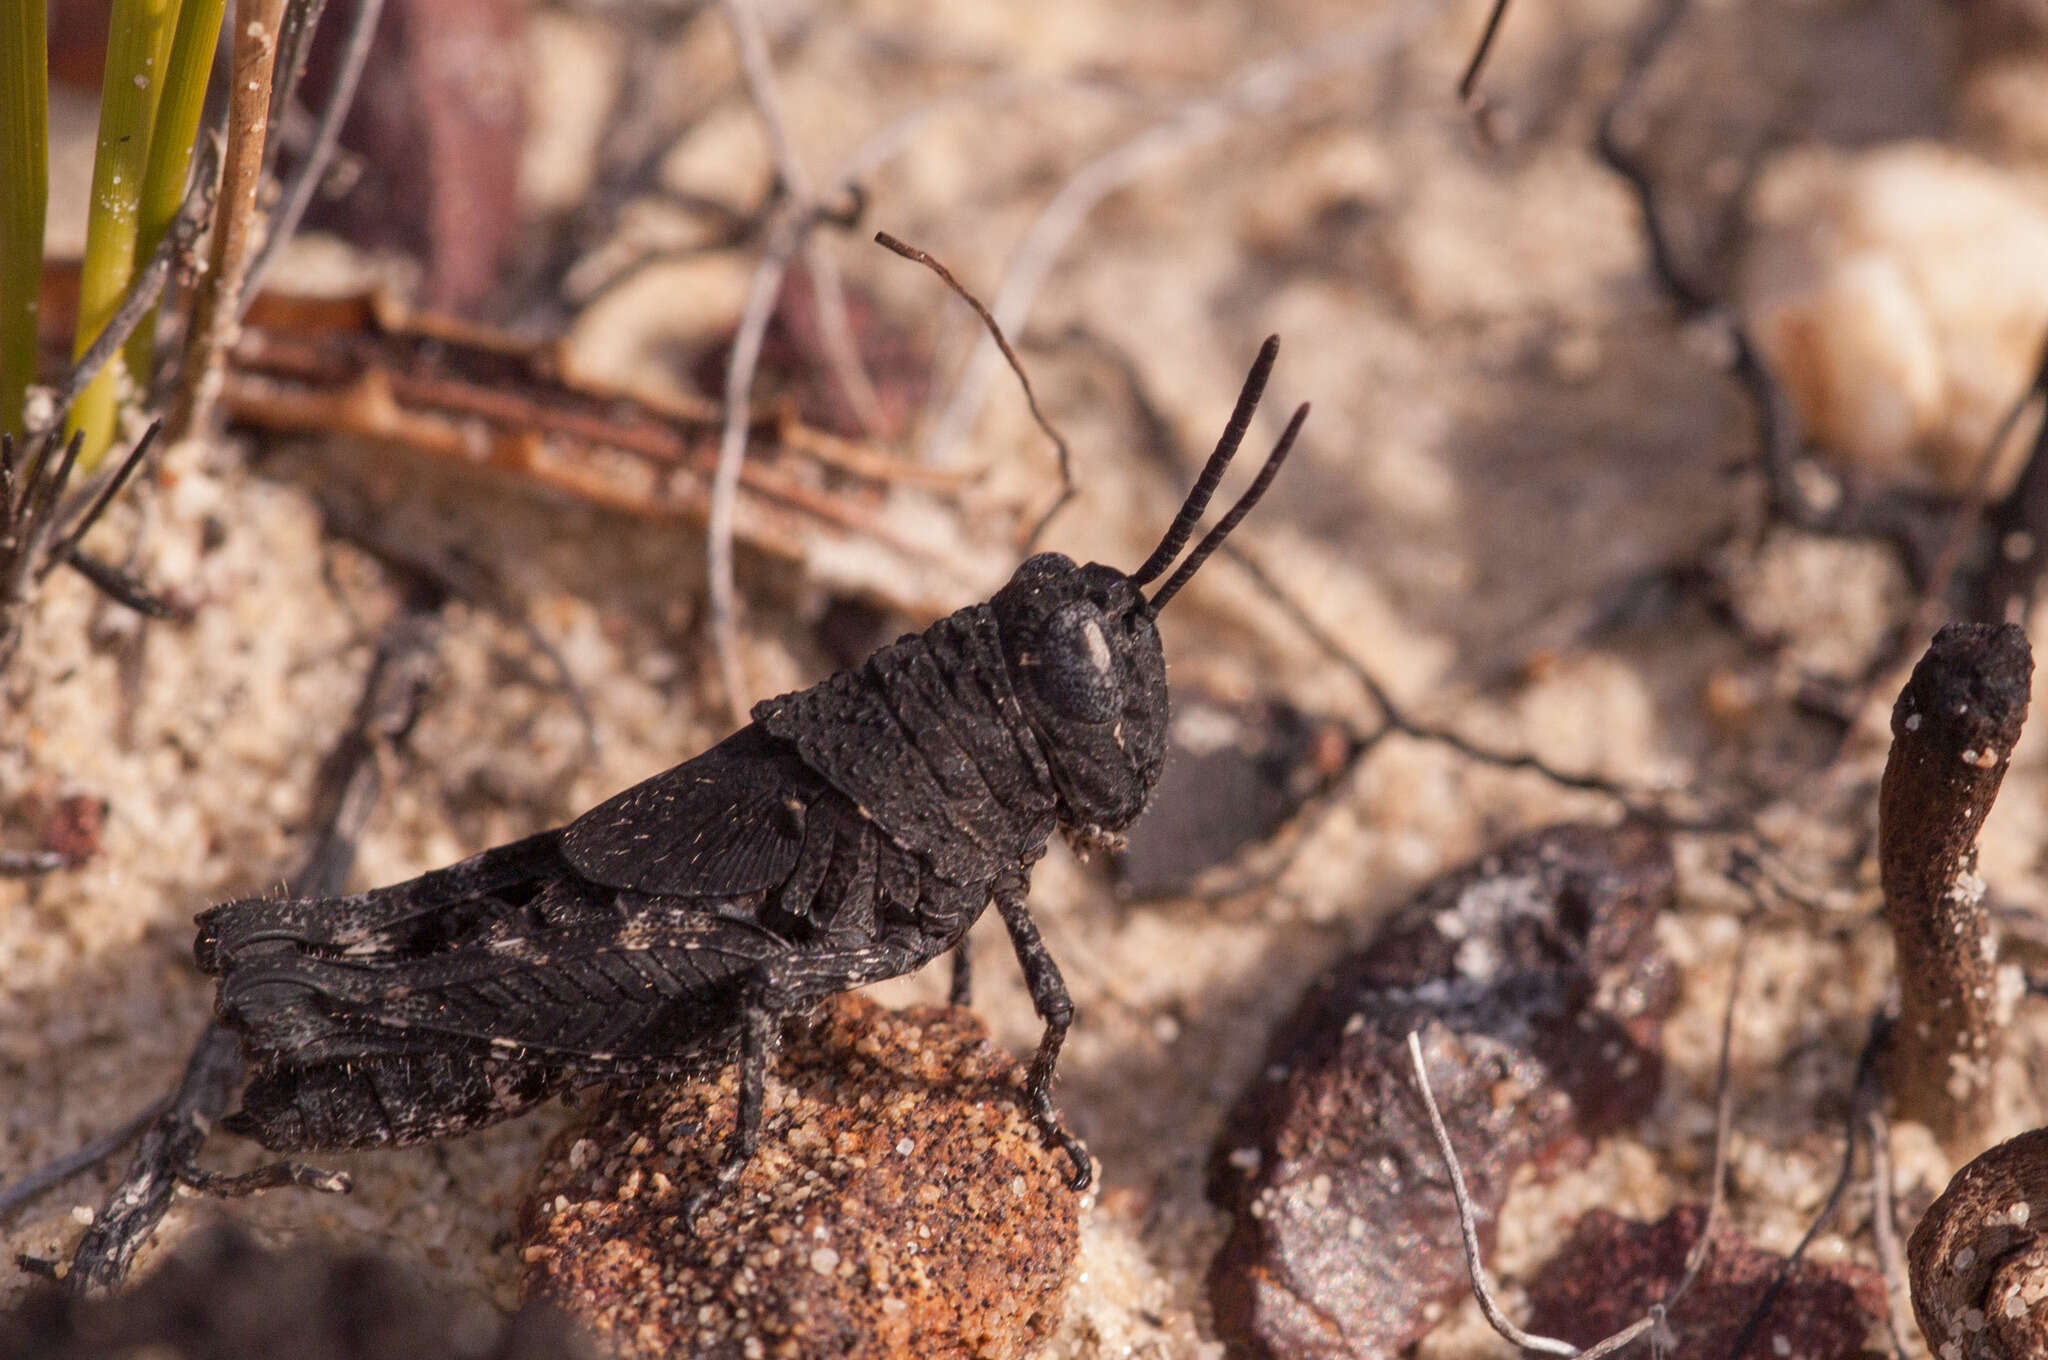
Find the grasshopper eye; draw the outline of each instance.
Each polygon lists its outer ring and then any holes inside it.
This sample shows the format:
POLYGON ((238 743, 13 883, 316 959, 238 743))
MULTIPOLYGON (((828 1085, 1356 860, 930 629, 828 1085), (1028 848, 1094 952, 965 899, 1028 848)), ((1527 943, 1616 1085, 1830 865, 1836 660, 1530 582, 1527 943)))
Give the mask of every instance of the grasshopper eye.
POLYGON ((1121 706, 1113 653, 1102 612, 1092 602, 1074 601, 1060 607, 1049 619, 1042 640, 1038 688, 1065 717, 1092 723, 1106 722, 1117 715, 1121 706))

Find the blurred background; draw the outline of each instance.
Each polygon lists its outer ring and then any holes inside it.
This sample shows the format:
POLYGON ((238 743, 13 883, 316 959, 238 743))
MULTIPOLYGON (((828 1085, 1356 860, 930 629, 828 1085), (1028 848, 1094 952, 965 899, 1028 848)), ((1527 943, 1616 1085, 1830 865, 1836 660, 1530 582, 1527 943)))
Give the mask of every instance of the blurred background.
MULTIPOLYGON (((194 911, 280 884, 306 851, 321 761, 349 725, 386 626, 422 588, 444 600, 425 694, 360 839, 350 886, 385 884, 558 822, 724 736, 754 700, 808 684, 999 586, 1061 494, 1060 461, 974 315, 929 272, 871 242, 880 229, 932 253, 998 314, 1072 460, 1073 489, 1039 544, 1130 568, 1157 540, 1267 333, 1284 348, 1249 445, 1263 451, 1297 401, 1315 403, 1301 446, 1265 504, 1165 621, 1182 770, 1122 860, 1084 864, 1056 845, 1032 899, 1080 1006, 1058 1098, 1103 1167, 1053 1354, 1201 1355, 1218 1345, 1202 1276, 1227 1224, 1202 1193, 1211 1140, 1303 984, 1428 879, 1516 831, 1618 802, 1402 729, 1419 725, 1762 827, 1807 909, 1764 913, 1732 1049, 1737 1128, 1729 1213, 1752 1242, 1787 1251, 1840 1157, 1843 1094, 1890 970, 1868 859, 1885 712, 1935 623, 1961 617, 2029 619, 2034 585, 1994 571, 2020 531, 2040 417, 2025 405, 2048 331, 2048 18, 2022 0, 1516 0, 1467 95, 1459 87, 1489 16, 1486 4, 1055 0, 1030 6, 385 0, 338 140, 221 362, 218 420, 159 446, 90 542, 169 601, 173 618, 147 624, 68 571, 48 577, 0 685, 0 837, 63 867, 0 883, 0 1183, 89 1140, 172 1080, 210 1005, 189 955, 194 911), (738 429, 747 444, 726 504, 712 469, 738 429)), ((1588 1205, 1648 1219, 1705 1192, 1718 1035, 1743 899, 1703 841, 1681 845, 1681 908, 1658 927, 1681 978, 1662 1097, 1647 1122, 1507 1201, 1493 1264, 1514 1288, 1588 1205)), ((311 1230, 396 1252, 437 1284, 511 1302, 521 1268, 509 1226, 528 1168, 570 1115, 554 1110, 443 1147, 336 1159, 359 1183, 347 1200, 275 1194, 232 1209, 283 1240, 311 1230)), ((70 359, 108 41, 107 5, 52 5, 41 382, 70 359)), ((1982 873, 2007 904, 2040 906, 2048 769, 2030 737, 1985 836, 1982 873)), ((348 57, 357 0, 333 0, 274 130, 272 209, 314 152, 348 57)), ((67 1255, 113 1167, 0 1223, 5 1254, 67 1255)), ((990 921, 978 1007, 1011 1052, 1028 1050, 1038 1026, 990 921)), ((1429 1357, 1504 1353, 1465 1299, 1420 1346, 1429 1357)), ((1869 1262, 1868 1202, 1837 1217, 1812 1250, 1827 1262, 1869 1262)), ((2039 1035, 2012 1052, 2012 1125, 2038 1124, 2039 1035)), ((1895 1154, 1922 1206, 1954 1168, 1925 1138, 1895 1154)), ((141 1265, 218 1209, 181 1200, 141 1265)), ((879 987, 887 1002, 942 1000, 940 977, 879 987)), ((158 408, 131 374, 119 439, 158 408)))

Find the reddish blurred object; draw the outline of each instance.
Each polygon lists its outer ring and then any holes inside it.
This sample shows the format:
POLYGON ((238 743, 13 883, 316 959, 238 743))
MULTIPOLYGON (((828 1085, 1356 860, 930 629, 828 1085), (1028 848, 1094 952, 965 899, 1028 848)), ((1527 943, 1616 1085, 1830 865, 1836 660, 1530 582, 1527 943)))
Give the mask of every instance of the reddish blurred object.
MULTIPOLYGON (((315 197, 306 225, 338 233, 357 245, 397 249, 420 258, 424 268, 419 301, 429 308, 462 311, 489 295, 516 228, 518 165, 524 126, 523 88, 526 64, 526 6, 518 0, 387 0, 369 59, 340 141, 353 163, 356 177, 338 197, 315 197)), ((353 6, 334 3, 323 18, 300 90, 299 104, 315 112, 324 107, 344 48, 353 6)))
MULTIPOLYGON (((850 284, 843 287, 849 328, 876 396, 883 428, 866 431, 828 361, 813 274, 800 258, 789 268, 764 338, 753 398, 760 405, 790 399, 804 422, 843 438, 871 437, 887 441, 901 438, 929 395, 931 367, 928 357, 904 329, 884 317, 866 292, 850 284)), ((722 396, 731 347, 728 342, 708 349, 692 370, 692 383, 707 396, 722 396)))

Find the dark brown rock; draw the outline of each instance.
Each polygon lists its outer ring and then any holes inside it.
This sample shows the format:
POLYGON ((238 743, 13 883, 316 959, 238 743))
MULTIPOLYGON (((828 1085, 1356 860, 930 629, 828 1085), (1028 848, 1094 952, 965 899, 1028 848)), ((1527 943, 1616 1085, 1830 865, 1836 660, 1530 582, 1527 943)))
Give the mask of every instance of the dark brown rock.
POLYGON ((522 1217, 528 1294, 564 1308, 622 1356, 1016 1356, 1027 1352, 1057 1325, 1077 1246, 1077 1203, 1063 1155, 1046 1147, 1019 1104, 1023 1072, 965 1009, 928 1007, 892 1012, 854 995, 821 1006, 808 1028, 785 1041, 771 1079, 759 1153, 731 1189, 712 1200, 686 1232, 677 1215, 692 1189, 710 1177, 733 1125, 735 1093, 733 1074, 616 1094, 599 1105, 590 1123, 557 1139, 522 1217))
MULTIPOLYGON (((424 265, 419 301, 432 309, 471 310, 490 294, 517 229, 518 160, 525 123, 526 7, 512 0, 389 0, 340 139, 358 172, 338 197, 315 196, 307 224, 336 231, 358 247, 385 246, 408 252, 424 265)), ((348 25, 327 22, 318 30, 302 91, 311 107, 324 109, 340 60, 348 25)))
MULTIPOLYGON (((1733 1346, 1783 1266, 1784 1257, 1755 1248, 1724 1222, 1718 1225, 1703 1269, 1666 1318, 1671 1334, 1665 1353, 1730 1360, 1857 1360, 1882 1322, 1885 1306, 1883 1283, 1874 1270, 1848 1265, 1798 1264, 1738 1355, 1733 1346)), ((1636 1322, 1667 1295, 1684 1275, 1687 1257, 1707 1216, 1703 1205, 1682 1205, 1655 1224, 1632 1222, 1600 1209, 1583 1216, 1531 1289, 1530 1329, 1586 1348, 1636 1322)))
POLYGON ((1523 1163, 1584 1155, 1589 1138, 1625 1126, 1646 1112, 1661 1083, 1655 1033, 1673 998, 1669 970, 1654 944, 1653 920, 1673 899, 1673 870, 1665 841, 1646 828, 1568 825, 1537 832, 1436 881, 1389 921, 1370 947, 1346 958, 1314 985, 1270 1045, 1266 1068, 1233 1109, 1211 1164, 1211 1196, 1237 1217, 1209 1280, 1218 1331, 1239 1355, 1377 1358, 1395 1353, 1430 1329, 1439 1305, 1468 1287, 1453 1200, 1405 1048, 1407 1034, 1420 1032, 1435 1092, 1465 1170, 1486 1241, 1511 1177, 1523 1163))

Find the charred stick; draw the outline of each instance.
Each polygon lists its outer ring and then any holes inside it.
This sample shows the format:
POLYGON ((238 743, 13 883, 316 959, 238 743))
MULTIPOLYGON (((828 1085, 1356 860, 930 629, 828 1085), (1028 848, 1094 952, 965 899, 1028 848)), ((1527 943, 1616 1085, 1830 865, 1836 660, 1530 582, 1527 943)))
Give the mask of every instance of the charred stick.
POLYGON ((1478 81, 1502 25, 1508 6, 1508 0, 1494 0, 1481 36, 1458 83, 1457 90, 1460 101, 1470 105, 1474 101, 1478 81))
POLYGON ((1942 628, 1912 674, 1892 713, 1893 744, 1879 793, 1879 859, 1886 914, 1894 936, 1903 1001, 1886 1077, 1901 1114, 1927 1124, 1953 1155, 1982 1147, 1990 1122, 1991 1077, 2004 1025, 1981 883, 1975 876, 1978 833, 1995 799, 2026 717, 2033 663, 2024 632, 2015 625, 1957 624, 1942 628))
POLYGON ((1054 517, 1071 501, 1077 490, 1070 447, 1065 439, 1042 412, 1026 371, 994 315, 973 293, 960 283, 947 267, 926 251, 905 243, 886 232, 877 232, 876 242, 894 253, 928 268, 973 309, 1019 382, 1033 420, 1055 445, 1061 489, 1054 501, 1036 520, 1025 539, 1027 550, 1034 546, 1054 517))
POLYGON ((73 1294, 113 1290, 124 1281, 135 1256, 168 1209, 181 1178, 180 1170, 192 1161, 212 1124, 226 1108, 241 1075, 241 1060, 235 1035, 218 1024, 209 1024, 195 1048, 167 1110, 151 1122, 123 1180, 111 1194, 78 1245, 64 1283, 73 1294))

